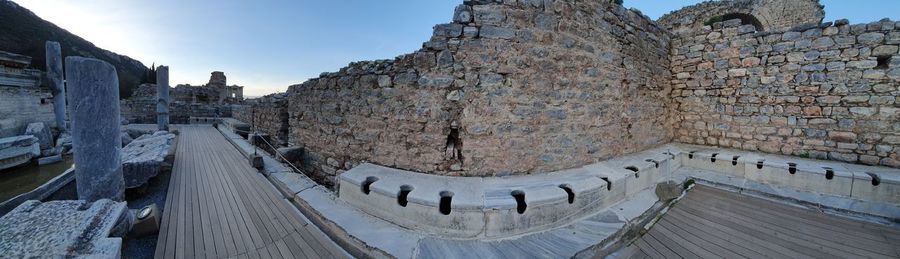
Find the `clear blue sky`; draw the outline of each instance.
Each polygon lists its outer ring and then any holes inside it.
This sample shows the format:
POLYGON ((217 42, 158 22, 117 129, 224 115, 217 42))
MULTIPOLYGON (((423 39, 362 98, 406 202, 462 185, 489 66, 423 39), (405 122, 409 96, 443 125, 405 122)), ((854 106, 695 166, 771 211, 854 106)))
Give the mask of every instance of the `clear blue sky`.
MULTIPOLYGON (((285 90, 289 85, 302 82, 323 72, 335 71, 353 61, 392 58, 417 49, 430 37, 433 25, 451 21, 454 7, 463 0, 265 0, 257 1, 227 0, 14 0, 43 18, 86 39, 103 48, 138 59, 149 66, 153 62, 170 66, 171 84, 188 83, 197 85, 205 83, 213 70, 225 71, 229 84, 245 85, 245 95, 255 96, 285 90)), ((826 7, 826 21, 847 17, 853 23, 871 22, 886 17, 900 21, 900 0, 821 0, 826 7)), ((625 6, 639 9, 654 20, 665 13, 702 1, 694 0, 625 0, 625 6)))

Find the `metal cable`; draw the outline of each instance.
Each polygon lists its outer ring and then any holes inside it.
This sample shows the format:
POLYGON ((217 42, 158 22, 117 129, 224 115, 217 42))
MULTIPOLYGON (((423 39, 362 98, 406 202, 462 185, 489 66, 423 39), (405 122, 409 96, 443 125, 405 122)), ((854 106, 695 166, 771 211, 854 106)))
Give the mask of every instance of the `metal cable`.
MULTIPOLYGON (((277 156, 281 158, 284 162, 282 163, 285 163, 289 165, 292 169, 298 173, 306 175, 303 171, 299 169, 291 162, 280 152, 270 143, 264 138, 263 137, 257 137, 260 139, 270 147, 277 156)), ((238 132, 247 133, 251 133, 257 136, 259 136, 257 131, 252 131, 254 132, 249 131, 245 131, 234 129, 232 129, 233 131, 238 132)), ((252 142, 251 145, 253 144, 252 142)))

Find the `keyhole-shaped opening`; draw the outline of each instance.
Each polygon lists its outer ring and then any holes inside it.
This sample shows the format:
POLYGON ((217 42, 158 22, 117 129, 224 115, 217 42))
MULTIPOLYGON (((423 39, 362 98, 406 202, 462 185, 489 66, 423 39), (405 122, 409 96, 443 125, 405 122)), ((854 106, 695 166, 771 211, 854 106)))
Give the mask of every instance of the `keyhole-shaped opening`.
POLYGON ((414 189, 412 186, 408 185, 402 185, 399 192, 397 197, 398 201, 398 204, 403 207, 406 207, 408 203, 408 196, 410 192, 414 189))
POLYGON ((834 176, 834 172, 832 168, 827 167, 823 167, 824 170, 825 168, 826 173, 825 175, 826 179, 830 180, 833 179, 834 176))
POLYGON ((876 174, 868 172, 866 172, 872 179, 871 183, 872 183, 873 186, 877 186, 879 185, 881 181, 880 177, 876 174))
POLYGON ((451 205, 453 193, 449 191, 444 191, 440 192, 440 194, 441 198, 439 204, 439 211, 444 215, 449 215, 451 212, 451 205))
POLYGON ((568 198, 568 202, 569 204, 573 204, 575 199, 575 194, 570 185, 566 184, 562 184, 558 187, 564 190, 567 194, 568 198))
POLYGON ((659 162, 655 160, 651 159, 647 159, 644 161, 649 162, 650 162, 654 164, 655 166, 655 168, 659 168, 659 162))
POLYGON ((796 172, 796 163, 789 163, 791 162, 788 163, 789 167, 788 169, 790 174, 795 174, 796 172))
POLYGON ((516 201, 517 205, 517 210, 518 214, 522 214, 526 211, 527 207, 527 204, 525 200, 525 194, 523 191, 519 190, 515 190, 511 192, 511 196, 513 196, 516 201))
POLYGON ((711 156, 710 161, 713 163, 717 162, 716 161, 716 159, 718 155, 718 153, 713 153, 711 156))
POLYGON ((735 166, 737 165, 738 161, 738 159, 741 157, 739 156, 733 156, 732 161, 732 165, 735 166))
POLYGON ((764 160, 758 160, 756 165, 757 169, 762 169, 764 164, 764 160))
POLYGON ((638 168, 634 166, 627 166, 629 167, 625 167, 625 169, 635 172, 635 178, 639 178, 638 168))
POLYGON ((370 192, 370 186, 375 182, 379 180, 379 178, 372 176, 368 176, 363 182, 361 186, 361 190, 364 194, 368 195, 370 192))

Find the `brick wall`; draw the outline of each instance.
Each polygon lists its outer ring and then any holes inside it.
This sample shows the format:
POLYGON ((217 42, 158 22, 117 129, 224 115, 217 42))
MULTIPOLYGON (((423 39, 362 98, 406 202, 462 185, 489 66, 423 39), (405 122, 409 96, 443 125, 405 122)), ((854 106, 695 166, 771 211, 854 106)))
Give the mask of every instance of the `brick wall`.
POLYGON ((754 27, 731 21, 700 29, 672 40, 672 94, 678 108, 676 140, 682 142, 860 163, 900 167, 900 88, 900 23, 885 20, 868 24, 849 25, 844 21, 782 32, 754 33, 754 27))

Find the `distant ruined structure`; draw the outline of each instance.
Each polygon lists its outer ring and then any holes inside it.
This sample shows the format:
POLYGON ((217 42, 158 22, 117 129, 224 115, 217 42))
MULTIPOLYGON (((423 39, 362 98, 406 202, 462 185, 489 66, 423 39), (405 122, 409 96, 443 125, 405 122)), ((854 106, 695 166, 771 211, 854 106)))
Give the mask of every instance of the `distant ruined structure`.
MULTIPOLYGON (((226 77, 223 72, 213 71, 208 83, 201 86, 194 86, 187 84, 180 84, 170 89, 170 101, 169 106, 170 122, 174 124, 188 124, 191 117, 232 117, 232 106, 241 104, 243 100, 243 86, 227 85, 226 77)), ((122 101, 122 114, 130 123, 156 123, 156 104, 157 88, 155 84, 141 84, 134 92, 133 96, 128 99, 122 101)))
POLYGON ((609 2, 521 1, 512 4, 470 0, 455 9, 453 23, 436 25, 433 36, 418 51, 389 60, 355 62, 335 73, 327 73, 288 89, 289 145, 304 147, 303 169, 323 183, 332 183, 337 175, 363 161, 430 174, 469 176, 497 176, 549 172, 580 166, 674 142, 691 143, 900 168, 900 124, 898 105, 900 24, 889 20, 852 25, 845 20, 822 23, 824 7, 814 0, 731 0, 711 1, 683 8, 654 21, 637 12, 609 2))
POLYGON ((42 122, 49 126, 55 126, 52 100, 53 96, 51 90, 42 84, 43 72, 29 68, 32 61, 31 57, 0 51, 0 138, 14 136, 22 134, 29 123, 42 122))

